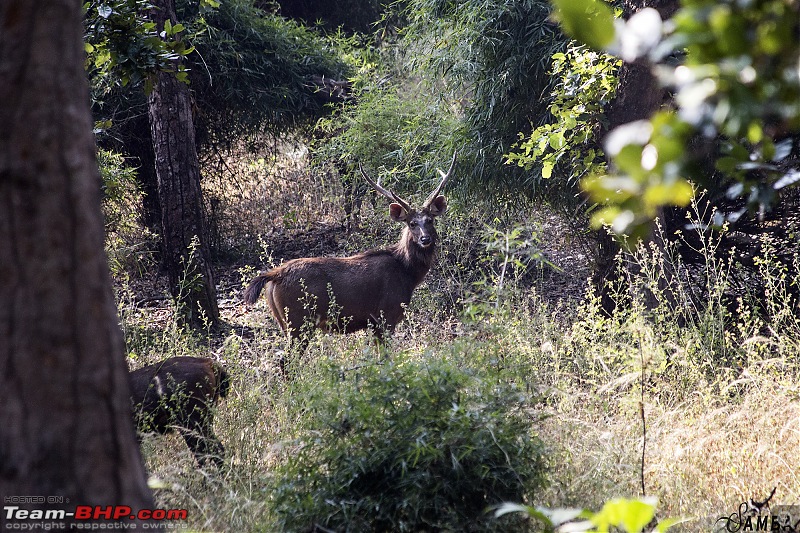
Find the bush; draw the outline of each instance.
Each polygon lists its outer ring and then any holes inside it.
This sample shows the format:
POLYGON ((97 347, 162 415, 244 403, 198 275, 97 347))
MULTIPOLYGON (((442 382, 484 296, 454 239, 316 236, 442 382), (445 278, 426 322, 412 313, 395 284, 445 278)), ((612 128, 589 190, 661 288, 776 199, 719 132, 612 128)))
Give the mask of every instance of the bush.
POLYGON ((453 111, 438 100, 417 94, 405 95, 395 87, 381 89, 375 88, 358 93, 357 105, 345 105, 329 117, 318 121, 311 153, 312 163, 318 167, 336 168, 346 196, 344 208, 347 216, 358 215, 364 196, 370 188, 357 171, 359 163, 376 180, 414 205, 416 196, 427 195, 440 180, 436 168, 446 169, 455 148, 452 142, 453 133, 457 125, 453 111))
POLYGON ((409 68, 431 82, 430 91, 435 94, 444 92, 445 97, 463 104, 464 119, 456 135, 456 141, 460 146, 462 172, 458 184, 479 196, 495 193, 498 198, 535 193, 539 180, 517 168, 503 164, 505 155, 518 138, 519 131, 526 134, 549 118, 550 101, 546 97, 557 83, 554 77, 548 75, 552 55, 565 49, 567 40, 550 21, 551 5, 547 0, 470 0, 459 2, 440 0, 412 0, 407 3, 406 15, 410 23, 404 31, 409 68))
POLYGON ((531 432, 530 402, 515 387, 490 381, 439 359, 413 363, 396 356, 394 361, 365 368, 356 380, 330 382, 327 387, 317 387, 310 402, 310 426, 288 450, 286 462, 279 468, 273 493, 278 530, 303 531, 321 527, 338 531, 519 530, 524 522, 514 515, 498 520, 485 513, 489 507, 507 501, 527 500, 545 485, 546 462, 543 443, 531 432))
POLYGON ((102 179, 103 209, 105 224, 105 245, 111 269, 115 276, 122 276, 127 272, 141 271, 153 262, 153 253, 157 246, 155 237, 142 227, 140 207, 143 193, 136 181, 136 170, 127 164, 123 156, 117 153, 100 149, 97 153, 98 164, 102 179))

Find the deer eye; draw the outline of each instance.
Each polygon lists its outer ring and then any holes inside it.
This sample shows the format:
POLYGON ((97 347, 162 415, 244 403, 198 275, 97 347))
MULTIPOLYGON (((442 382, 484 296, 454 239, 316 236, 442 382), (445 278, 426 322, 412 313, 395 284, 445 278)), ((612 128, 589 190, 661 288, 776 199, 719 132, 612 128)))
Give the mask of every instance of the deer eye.
POLYGON ((411 227, 415 227, 419 224, 418 223, 416 220, 412 220, 408 222, 408 225, 411 227))

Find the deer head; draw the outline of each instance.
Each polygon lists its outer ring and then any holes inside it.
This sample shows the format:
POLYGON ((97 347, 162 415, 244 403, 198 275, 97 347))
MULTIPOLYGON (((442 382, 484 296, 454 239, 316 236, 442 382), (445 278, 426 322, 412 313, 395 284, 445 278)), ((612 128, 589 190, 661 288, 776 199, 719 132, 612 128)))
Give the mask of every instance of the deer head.
POLYGON ((450 177, 456 161, 456 153, 454 153, 449 169, 446 173, 437 169, 442 178, 437 186, 424 202, 421 209, 417 210, 391 190, 387 190, 367 175, 359 162, 359 170, 366 181, 379 193, 392 201, 389 208, 391 218, 396 221, 404 223, 408 229, 413 243, 424 249, 436 244, 437 234, 434 224, 434 219, 445 211, 447 203, 445 197, 440 194, 450 177))

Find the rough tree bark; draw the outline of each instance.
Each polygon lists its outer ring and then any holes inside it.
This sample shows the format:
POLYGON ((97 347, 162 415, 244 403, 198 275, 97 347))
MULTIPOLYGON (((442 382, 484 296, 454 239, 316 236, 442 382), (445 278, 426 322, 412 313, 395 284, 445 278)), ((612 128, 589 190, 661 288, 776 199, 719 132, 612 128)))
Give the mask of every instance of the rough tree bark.
MULTIPOLYGON (((29 496, 64 497, 67 511, 78 505, 126 505, 135 509, 153 506, 133 427, 122 336, 119 328, 103 244, 103 225, 100 203, 100 178, 95 159, 82 38, 81 3, 73 0, 3 0, 0 11, 0 497, 29 496)), ((19 504, 22 509, 41 509, 41 504, 19 504)))
MULTIPOLYGON (((191 97, 188 86, 177 79, 173 73, 158 72, 148 99, 149 116, 155 156, 155 163, 162 214, 163 259, 168 273, 171 292, 177 303, 179 312, 186 323, 200 329, 206 324, 217 325, 219 313, 213 276, 209 260, 210 252, 205 239, 199 163, 196 149, 191 97)), ((167 19, 176 24, 174 0, 152 0, 151 18, 162 30, 167 19)))

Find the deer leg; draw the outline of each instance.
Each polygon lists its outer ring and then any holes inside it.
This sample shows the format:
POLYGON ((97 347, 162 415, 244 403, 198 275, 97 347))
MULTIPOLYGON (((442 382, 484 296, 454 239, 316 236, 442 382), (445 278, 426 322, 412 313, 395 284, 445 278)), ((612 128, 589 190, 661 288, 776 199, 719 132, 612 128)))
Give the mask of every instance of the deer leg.
POLYGON ((275 296, 275 287, 273 282, 269 282, 266 287, 267 301, 271 311, 283 332, 286 333, 289 331, 289 326, 287 322, 285 311, 278 303, 275 296))
MULTIPOLYGON (((202 467, 205 463, 209 458, 218 468, 222 466, 224 454, 224 447, 214 434, 212 430, 210 417, 206 416, 203 420, 190 420, 189 427, 183 427, 178 430, 195 457, 198 463, 202 467)), ((193 415, 200 415, 196 411, 193 415)))

